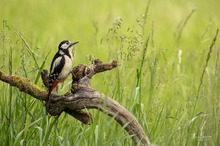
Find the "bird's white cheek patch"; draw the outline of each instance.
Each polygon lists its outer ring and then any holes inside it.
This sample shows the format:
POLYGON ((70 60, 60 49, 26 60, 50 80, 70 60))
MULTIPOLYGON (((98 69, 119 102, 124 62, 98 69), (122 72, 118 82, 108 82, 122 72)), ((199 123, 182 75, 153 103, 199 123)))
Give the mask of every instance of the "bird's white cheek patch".
POLYGON ((59 54, 62 55, 66 54, 61 50, 59 50, 59 54))
POLYGON ((67 49, 69 45, 65 44, 64 44, 60 47, 63 49, 67 49))

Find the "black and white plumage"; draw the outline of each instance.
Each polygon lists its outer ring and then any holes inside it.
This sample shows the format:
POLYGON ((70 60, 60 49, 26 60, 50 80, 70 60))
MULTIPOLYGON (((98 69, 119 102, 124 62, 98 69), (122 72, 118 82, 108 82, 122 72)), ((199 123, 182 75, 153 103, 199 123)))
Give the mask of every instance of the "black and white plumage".
POLYGON ((49 81, 49 85, 48 100, 52 91, 57 85, 60 82, 64 82, 65 80, 71 72, 72 68, 73 61, 72 50, 75 44, 79 43, 77 42, 71 42, 67 40, 65 40, 61 42, 58 47, 58 51, 55 55, 53 59, 50 68, 49 81))

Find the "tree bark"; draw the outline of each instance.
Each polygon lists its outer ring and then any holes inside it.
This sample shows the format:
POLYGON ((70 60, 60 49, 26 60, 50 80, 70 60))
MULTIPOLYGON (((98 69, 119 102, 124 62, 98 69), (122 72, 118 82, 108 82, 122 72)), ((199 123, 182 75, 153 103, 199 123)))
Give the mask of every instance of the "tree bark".
MULTIPOLYGON (((49 114, 54 115, 60 115, 63 111, 67 113, 75 118, 85 124, 91 124, 93 120, 92 118, 92 114, 82 109, 91 109, 95 108, 107 114, 111 117, 115 119, 131 136, 132 134, 132 139, 135 144, 142 145, 150 145, 150 142, 148 138, 143 129, 136 119, 132 114, 116 101, 110 98, 96 90, 93 89, 89 86, 92 76, 98 73, 105 71, 110 70, 117 67, 117 61, 113 61, 109 63, 103 63, 98 59, 93 61, 91 65, 87 66, 81 64, 73 68, 72 75, 72 85, 71 92, 64 95, 59 95, 52 92, 50 99, 47 99, 47 91, 40 88, 32 83, 27 79, 23 77, 17 76, 11 76, 4 73, 0 71, 0 80, 18 88, 21 91, 27 93, 37 99, 41 100, 46 101, 46 110, 49 114)), ((47 70, 44 70, 41 75, 44 84, 48 88, 48 74, 47 70)))

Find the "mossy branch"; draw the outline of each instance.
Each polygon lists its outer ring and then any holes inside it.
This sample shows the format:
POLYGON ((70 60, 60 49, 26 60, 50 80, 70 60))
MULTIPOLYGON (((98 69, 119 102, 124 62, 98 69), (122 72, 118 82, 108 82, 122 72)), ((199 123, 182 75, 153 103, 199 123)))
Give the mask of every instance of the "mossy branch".
MULTIPOLYGON (((63 111, 74 117, 80 121, 85 124, 92 124, 92 115, 87 111, 82 110, 85 109, 89 109, 94 108, 99 110, 107 114, 114 119, 131 135, 133 140, 135 144, 144 145, 150 145, 150 142, 145 132, 134 116, 132 114, 116 101, 110 98, 96 90, 93 89, 89 86, 92 76, 98 73, 105 71, 110 70, 117 67, 117 61, 113 61, 109 63, 103 63, 99 60, 94 60, 91 65, 87 66, 82 64, 77 66, 73 68, 72 75, 72 85, 71 92, 64 95, 58 95, 53 93, 48 102, 47 95, 47 91, 40 88, 32 83, 27 79, 23 77, 17 76, 11 76, 4 73, 0 71, 0 80, 20 89, 23 92, 27 93, 37 99, 42 100, 47 102, 46 107, 46 111, 52 115, 60 115, 63 111)), ((44 85, 48 87, 48 73, 45 69, 41 74, 44 85)))
POLYGON ((17 88, 22 92, 24 92, 28 94, 37 99, 41 100, 46 101, 47 95, 47 91, 43 89, 40 88, 34 84, 29 80, 26 78, 19 76, 12 76, 5 73, 1 71, 0 72, 0 80, 11 85, 12 86, 16 87, 17 88))

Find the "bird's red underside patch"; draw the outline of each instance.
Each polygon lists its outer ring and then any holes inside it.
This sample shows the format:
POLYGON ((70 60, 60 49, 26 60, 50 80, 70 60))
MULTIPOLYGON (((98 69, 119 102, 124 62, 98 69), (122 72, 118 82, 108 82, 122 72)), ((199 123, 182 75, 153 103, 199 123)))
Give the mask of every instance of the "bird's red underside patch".
POLYGON ((56 79, 55 81, 52 85, 51 87, 51 91, 57 86, 58 82, 56 79))

